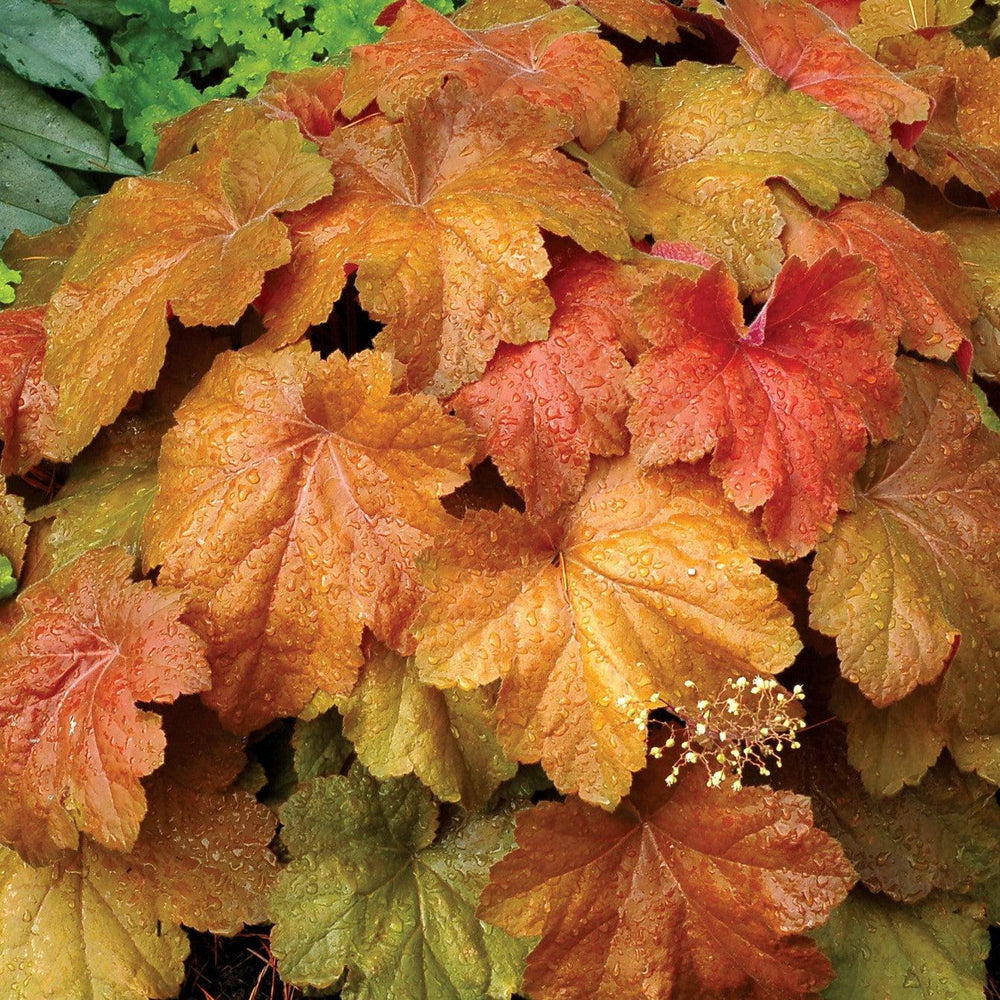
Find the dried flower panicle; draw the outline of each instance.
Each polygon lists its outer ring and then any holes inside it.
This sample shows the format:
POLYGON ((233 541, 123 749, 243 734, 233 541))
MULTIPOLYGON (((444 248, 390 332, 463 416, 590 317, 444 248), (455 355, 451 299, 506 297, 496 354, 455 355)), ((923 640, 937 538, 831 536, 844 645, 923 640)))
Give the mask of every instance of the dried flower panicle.
MULTIPOLYGON (((733 791, 742 790, 743 767, 753 765, 763 777, 771 776, 770 766, 781 767, 780 753, 786 748, 799 749, 798 737, 806 722, 792 713, 792 704, 805 698, 801 685, 795 685, 790 694, 775 678, 729 678, 713 699, 701 698, 694 682, 688 679, 684 685, 691 693, 692 704, 667 705, 656 692, 649 699, 654 708, 660 705, 685 722, 684 728, 675 730, 662 746, 654 746, 649 753, 656 758, 662 756, 663 750, 679 746, 681 752, 666 780, 669 785, 675 784, 682 766, 700 763, 707 769, 707 787, 718 787, 727 782, 733 791)), ((623 697, 618 700, 638 729, 645 731, 648 727, 650 708, 623 697)))

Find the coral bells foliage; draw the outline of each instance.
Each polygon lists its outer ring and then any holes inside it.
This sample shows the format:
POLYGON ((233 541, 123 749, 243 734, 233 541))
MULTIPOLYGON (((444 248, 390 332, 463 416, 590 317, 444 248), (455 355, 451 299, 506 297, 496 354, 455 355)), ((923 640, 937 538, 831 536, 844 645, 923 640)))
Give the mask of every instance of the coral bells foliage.
POLYGON ((79 203, 67 226, 7 241, 3 261, 22 276, 0 316, 0 552, 18 587, 0 608, 0 991, 16 1000, 143 1000, 180 991, 189 928, 232 935, 245 923, 272 923, 272 949, 286 982, 356 1000, 701 1000, 982 995, 989 923, 1000 921, 995 789, 1000 782, 1000 440, 988 400, 1000 371, 1000 82, 981 12, 957 34, 970 6, 747 0, 679 7, 657 0, 472 0, 450 18, 410 0, 382 12, 383 37, 335 64, 274 76, 255 99, 212 102, 163 127, 154 171, 79 203))

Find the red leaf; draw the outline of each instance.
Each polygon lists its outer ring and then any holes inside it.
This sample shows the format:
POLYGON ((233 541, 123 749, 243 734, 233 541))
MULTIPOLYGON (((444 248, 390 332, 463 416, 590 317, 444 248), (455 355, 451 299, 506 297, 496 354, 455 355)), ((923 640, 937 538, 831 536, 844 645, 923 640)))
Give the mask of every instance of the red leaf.
POLYGON ((765 505, 763 524, 780 551, 800 556, 814 547, 821 527, 831 525, 838 508, 851 504, 853 474, 862 463, 867 436, 879 440, 893 433, 901 406, 899 380, 893 368, 897 338, 869 318, 867 308, 874 291, 871 268, 858 259, 831 251, 813 266, 793 257, 784 264, 765 307, 749 327, 745 326, 733 279, 720 264, 693 283, 667 288, 657 326, 651 332, 652 347, 641 359, 628 380, 635 399, 628 425, 634 436, 633 451, 644 466, 696 460, 714 449, 713 472, 721 477, 729 497, 744 511, 765 505))
POLYGON ((814 827, 808 799, 791 793, 751 787, 740 792, 706 788, 701 770, 685 769, 672 789, 664 780, 672 761, 665 758, 637 776, 632 793, 611 816, 576 800, 541 804, 517 817, 518 848, 494 866, 480 905, 480 915, 516 935, 542 935, 529 959, 523 989, 538 1000, 688 1000, 692 998, 793 998, 811 995, 831 979, 831 967, 804 933, 824 921, 854 883, 854 874, 837 841, 814 827))
POLYGON ((147 803, 139 780, 162 764, 165 741, 157 715, 139 710, 135 702, 164 702, 208 687, 209 677, 201 642, 179 619, 184 604, 177 590, 129 582, 133 557, 119 548, 95 549, 24 591, 17 601, 25 616, 0 643, 0 772, 0 837, 34 863, 55 858, 64 849, 76 847, 80 831, 115 850, 129 850, 136 838, 147 803))
POLYGON ((544 518, 580 496, 592 454, 607 456, 622 454, 627 448, 625 421, 628 405, 626 378, 629 366, 618 340, 615 307, 627 311, 629 288, 621 281, 616 288, 609 272, 614 265, 601 256, 578 254, 553 270, 548 283, 557 304, 547 341, 521 346, 501 345, 480 381, 464 387, 450 402, 455 411, 481 438, 478 460, 489 454, 504 477, 522 493, 529 513, 544 518), (595 290, 601 298, 600 304, 592 302, 595 290))
POLYGON ((738 36, 754 61, 785 80, 789 86, 839 110, 877 141, 889 145, 891 124, 926 122, 930 112, 930 102, 927 95, 904 81, 858 48, 829 16, 805 0, 732 0, 720 9, 726 26, 738 36))
POLYGON ((875 266, 877 277, 873 292, 884 305, 887 319, 896 319, 904 347, 944 361, 968 342, 971 322, 978 312, 974 293, 953 241, 943 233, 924 233, 887 204, 875 200, 864 202, 845 199, 831 212, 812 211, 790 191, 775 191, 777 201, 787 222, 781 238, 787 252, 813 262, 832 248, 846 254, 858 254, 875 266))
POLYGON ((6 475, 25 472, 43 457, 42 442, 53 429, 53 417, 57 400, 57 390, 44 378, 43 368, 46 340, 43 323, 45 308, 40 306, 27 309, 11 309, 0 312, 0 428, 4 444, 0 465, 0 471, 6 475))

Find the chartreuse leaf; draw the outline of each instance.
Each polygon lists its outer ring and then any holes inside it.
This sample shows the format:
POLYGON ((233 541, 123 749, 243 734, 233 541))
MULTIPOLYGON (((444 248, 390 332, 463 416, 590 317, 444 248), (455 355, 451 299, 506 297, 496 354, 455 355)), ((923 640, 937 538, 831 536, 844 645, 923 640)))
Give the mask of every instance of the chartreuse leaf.
POLYGON ((185 587, 191 601, 190 619, 208 639, 214 686, 207 698, 231 728, 247 732, 283 715, 298 714, 319 689, 335 697, 349 694, 362 662, 360 642, 366 624, 380 640, 407 652, 413 641, 407 629, 420 596, 415 557, 449 521, 438 499, 466 481, 473 440, 460 420, 446 415, 430 396, 393 393, 391 358, 368 351, 347 360, 339 351, 323 361, 304 344, 277 352, 225 352, 176 412, 177 426, 165 436, 160 460, 159 491, 144 526, 145 565, 162 565, 159 582, 185 587))
POLYGON ((379 44, 354 48, 351 65, 344 82, 343 113, 353 118, 374 100, 388 116, 400 118, 409 100, 428 97, 448 77, 457 77, 482 94, 511 94, 569 116, 575 134, 588 149, 600 143, 617 122, 619 104, 630 83, 617 48, 597 37, 595 21, 579 7, 569 6, 517 23, 479 30, 462 28, 414 0, 407 0, 379 44))
POLYGON ((972 382, 969 386, 979 405, 983 426, 995 433, 1000 433, 1000 416, 991 407, 984 391, 972 382))
POLYGON ((210 680, 202 642, 179 620, 185 605, 178 590, 129 582, 133 560, 123 549, 92 549, 61 570, 25 589, 18 597, 19 622, 0 641, 0 784, 0 838, 33 863, 53 860, 78 845, 80 832, 116 850, 127 850, 134 844, 147 804, 140 780, 162 764, 165 740, 158 718, 135 704, 175 700, 181 694, 203 690, 210 680))
POLYGON ((606 192, 555 148, 569 137, 558 114, 509 97, 488 101, 473 100, 457 79, 423 103, 413 102, 397 124, 373 114, 333 133, 321 144, 338 180, 333 196, 297 215, 291 229, 292 261, 268 279, 262 304, 269 329, 263 342, 275 346, 298 340, 311 324, 325 322, 346 281, 345 264, 357 263, 356 282, 362 305, 385 326, 375 341, 407 366, 406 386, 446 395, 481 375, 500 341, 519 343, 546 339, 554 303, 542 279, 550 267, 539 228, 570 237, 584 248, 619 257, 629 252, 623 219, 606 192))
POLYGON ((239 741, 222 733, 195 704, 164 720, 170 736, 166 763, 148 783, 149 810, 130 853, 112 852, 85 838, 77 852, 47 867, 31 868, 12 851, 0 846, 0 993, 11 1000, 143 1000, 175 997, 180 989, 189 944, 181 925, 221 934, 233 934, 244 924, 265 920, 264 903, 277 867, 268 846, 274 835, 276 818, 249 793, 226 788, 245 763, 239 741))
POLYGON ((912 33, 931 34, 923 29, 942 29, 953 28, 966 20, 972 12, 972 0, 929 0, 919 3, 913 3, 908 0, 862 0, 859 10, 859 22, 851 28, 849 33, 852 41, 865 51, 873 55, 877 54, 879 44, 882 40, 912 33))
POLYGON ((677 282, 665 288, 659 314, 651 317, 647 335, 652 344, 628 378, 634 400, 627 424, 633 435, 632 451, 643 466, 695 461, 713 451, 712 472, 722 479, 728 497, 743 511, 763 506, 763 525, 778 552, 794 557, 806 554, 852 498, 852 477, 862 463, 867 439, 881 440, 896 432, 900 402, 900 382, 894 368, 898 340, 890 325, 869 311, 876 292, 873 270, 860 259, 831 250, 812 266, 792 257, 781 268, 765 307, 751 324, 745 324, 734 279, 720 263, 693 282, 677 282), (853 359, 850 367, 843 364, 845 352, 853 359))
POLYGON ((13 302, 16 294, 16 287, 22 280, 22 276, 20 272, 6 266, 2 260, 0 260, 0 305, 8 305, 13 302))
POLYGON ((916 139, 930 112, 929 96, 896 75, 853 44, 846 34, 824 13, 806 0, 733 0, 720 9, 724 23, 739 39, 756 64, 765 67, 788 83, 791 89, 811 96, 821 103, 834 107, 861 128, 887 152, 892 127, 899 123, 911 126, 912 140, 916 139))
POLYGON ((497 740, 494 705, 495 693, 481 687, 467 692, 457 689, 442 691, 421 681, 413 660, 380 647, 370 650, 355 690, 340 705, 344 718, 344 735, 353 743, 359 759, 380 779, 413 773, 443 801, 461 802, 469 810, 481 809, 502 781, 513 776, 518 766, 506 758, 497 740))
POLYGON ((809 583, 811 624, 821 632, 837 637, 842 673, 877 705, 884 707, 944 674, 940 700, 941 719, 956 717, 961 732, 995 733, 1000 725, 1000 557, 1000 440, 982 426, 978 404, 959 377, 946 369, 903 358, 899 363, 906 387, 902 437, 873 451, 858 478, 854 511, 839 518, 831 535, 820 542, 809 583))
POLYGON ((562 803, 544 803, 519 814, 516 831, 518 848, 494 866, 478 912, 515 935, 542 935, 528 962, 523 990, 535 1000, 685 1000, 697 997, 810 997, 830 980, 830 966, 805 935, 844 899, 855 877, 837 842, 813 825, 808 799, 788 792, 752 787, 739 792, 706 786, 702 769, 686 768, 672 788, 665 779, 674 760, 669 753, 638 775, 631 794, 612 815, 571 798, 562 803))
POLYGON ((558 519, 539 524, 511 509, 468 512, 422 559, 427 596, 416 621, 417 662, 422 678, 442 688, 484 685, 503 678, 497 709, 500 740, 507 754, 525 764, 540 761, 559 789, 606 807, 616 805, 645 761, 645 732, 638 732, 627 706, 654 704, 650 696, 657 692, 669 703, 683 703, 687 679, 709 697, 736 674, 767 675, 783 670, 800 648, 788 611, 776 598, 776 590, 753 561, 769 554, 753 524, 726 503, 708 471, 684 466, 643 474, 632 458, 596 461, 581 498, 558 519))
POLYGON ((4 585, 9 591, 2 596, 9 597, 16 587, 16 578, 20 574, 24 561, 28 536, 29 527, 25 522, 25 506, 21 497, 8 493, 5 479, 0 476, 0 552, 8 564, 4 568, 4 585))
POLYGON ((632 67, 633 91, 623 110, 619 128, 599 149, 583 156, 593 175, 609 188, 624 210, 632 237, 690 241, 725 261, 744 289, 763 289, 773 280, 783 254, 777 238, 781 228, 780 213, 765 183, 770 178, 784 178, 812 205, 831 210, 841 194, 865 199, 886 175, 885 156, 864 132, 836 111, 788 87, 767 71, 684 62, 670 68, 632 67))
POLYGON ((41 0, 5 0, 3 29, 0 33, 0 54, 21 77, 43 85, 89 94, 95 81, 109 70, 110 64, 104 46, 88 27, 74 16, 41 0))
POLYGON ((294 984, 324 988, 337 982, 347 967, 344 1000, 506 1000, 518 986, 528 945, 477 919, 475 909, 490 868, 513 846, 511 814, 502 813, 470 819, 460 826, 439 830, 438 808, 429 793, 412 777, 379 784, 358 764, 345 776, 319 777, 302 786, 281 809, 282 839, 292 859, 280 876, 269 907, 275 924, 270 941, 284 979, 294 984))
POLYGON ((832 913, 828 922, 812 934, 833 964, 836 978, 823 994, 824 1000, 895 1000, 912 995, 925 1000, 982 1000, 985 982, 984 961, 991 947, 982 906, 943 894, 914 905, 901 904, 858 888, 832 913))

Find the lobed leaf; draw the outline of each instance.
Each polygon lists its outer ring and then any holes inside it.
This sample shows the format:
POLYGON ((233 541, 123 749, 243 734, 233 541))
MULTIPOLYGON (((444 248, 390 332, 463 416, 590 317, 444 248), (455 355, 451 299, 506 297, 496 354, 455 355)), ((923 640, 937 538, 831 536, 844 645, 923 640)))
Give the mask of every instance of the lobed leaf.
POLYGON ((666 785, 670 754, 639 775, 629 797, 610 815, 572 799, 562 803, 542 803, 518 816, 518 848, 493 867, 480 907, 481 915, 516 935, 542 935, 528 962, 523 989, 538 1000, 613 1000, 625 996, 651 1000, 679 1000, 690 997, 810 997, 830 979, 829 964, 803 933, 819 924, 846 895, 855 877, 837 842, 813 826, 807 798, 755 787, 738 792, 707 788, 699 769, 683 769, 675 787, 666 785))
POLYGON ((905 130, 908 146, 913 144, 927 120, 931 109, 927 94, 907 83, 854 45, 851 39, 828 15, 806 0, 728 0, 720 12, 724 23, 739 39, 754 62, 786 81, 789 87, 835 108, 861 128, 876 142, 887 148, 892 128, 898 124, 912 126, 905 130))
POLYGON ((660 312, 648 333, 652 344, 628 378, 634 400, 627 425, 633 435, 633 453, 644 467, 694 461, 714 450, 712 471, 723 480, 728 497, 743 511, 764 506, 763 524, 777 550, 794 558, 815 547, 819 535, 852 500, 851 477, 863 460, 867 436, 880 440, 896 431, 900 383, 893 369, 897 337, 869 312, 874 290, 871 270, 860 260, 831 251, 812 266, 792 257, 781 269, 767 303, 752 324, 745 326, 734 280, 720 264, 693 283, 677 283, 665 289, 660 312))
POLYGON ((175 700, 179 695, 204 689, 209 679, 201 642, 179 619, 185 605, 178 590, 128 582, 132 559, 120 548, 92 549, 67 566, 21 592, 16 603, 23 617, 0 641, 0 659, 6 666, 0 682, 0 839, 13 846, 31 863, 53 860, 78 845, 80 832, 116 850, 128 850, 134 843, 147 805, 140 780, 163 762, 165 739, 156 716, 135 704, 175 700))
POLYGON ((833 208, 841 194, 865 199, 885 175, 884 157, 871 139, 843 116, 805 95, 792 91, 766 71, 683 62, 668 69, 633 66, 633 93, 625 105, 618 131, 586 158, 592 174, 610 189, 623 208, 632 237, 690 242, 724 260, 744 288, 760 290, 773 280, 781 260, 780 215, 765 181, 774 178, 785 178, 810 203, 825 209, 833 208))
POLYGON ((291 263, 269 278, 262 304, 269 329, 263 342, 274 347, 298 340, 310 325, 325 321, 346 282, 345 265, 357 264, 356 281, 362 305, 385 326, 375 345, 392 351, 407 367, 406 386, 445 396, 482 374, 499 341, 514 343, 545 339, 554 305, 542 279, 549 266, 538 227, 572 238, 584 248, 619 256, 628 251, 622 221, 608 196, 573 163, 552 148, 567 138, 553 113, 507 99, 477 104, 456 81, 424 104, 412 103, 398 124, 374 114, 330 135, 321 146, 338 180, 334 195, 293 218, 291 263))
POLYGON ((415 0, 405 0, 386 34, 374 45, 357 46, 352 52, 351 65, 344 80, 343 114, 353 118, 374 101, 392 120, 404 116, 409 101, 430 96, 446 78, 459 78, 473 91, 482 95, 517 96, 538 107, 549 108, 570 119, 574 133, 588 149, 600 144, 616 123, 620 103, 630 82, 617 48, 597 37, 595 21, 573 4, 524 21, 477 30, 463 28, 415 0))
POLYGON ((282 809, 283 838, 293 858, 280 877, 271 901, 272 945, 287 982, 323 988, 336 984, 347 966, 347 982, 340 993, 347 1000, 506 1000, 517 987, 527 947, 477 919, 475 908, 491 864, 513 846, 509 813, 471 819, 438 833, 438 811, 428 792, 412 778, 378 784, 358 765, 346 776, 319 777, 300 788, 282 809))
POLYGON ((385 355, 365 353, 348 361, 338 353, 323 361, 303 345, 277 353, 224 353, 176 413, 178 424, 164 439, 160 461, 159 490, 144 527, 145 564, 161 565, 160 582, 184 587, 191 598, 191 620, 208 641, 214 687, 205 697, 231 729, 247 732, 281 716, 298 713, 319 689, 335 697, 348 694, 358 677, 362 628, 367 625, 379 639, 404 651, 411 641, 406 630, 419 599, 415 558, 448 520, 437 499, 466 480, 473 443, 460 421, 444 415, 431 397, 391 394, 390 361, 385 355))
POLYGON ((945 718, 957 714, 964 729, 975 731, 981 717, 996 715, 982 700, 996 682, 1000 636, 997 632, 999 567, 997 552, 1000 517, 1000 441, 982 426, 978 403, 958 377, 945 369, 902 358, 898 364, 906 385, 902 438, 873 451, 859 476, 853 512, 843 516, 819 546, 810 581, 810 622, 815 629, 836 637, 842 672, 881 708, 945 674, 941 703, 945 718))
POLYGON ((616 805, 645 759, 645 733, 638 731, 624 706, 652 704, 649 696, 658 691, 668 703, 683 701, 685 679, 693 679, 707 696, 735 674, 775 674, 790 662, 800 647, 787 611, 776 599, 776 590, 752 561, 767 554, 752 526, 724 503, 721 494, 703 470, 680 468, 642 475, 631 459, 596 462, 580 500, 556 522, 537 524, 509 509, 470 512, 422 559, 428 595, 415 624, 417 664, 423 679, 442 687, 485 685, 503 677, 497 708, 500 740, 507 754, 524 763, 541 762, 559 790, 609 808, 616 805))
POLYGON ((168 307, 186 326, 234 324, 259 291, 265 273, 288 260, 291 248, 279 213, 304 207, 332 190, 328 164, 316 154, 304 151, 299 131, 292 123, 271 121, 247 127, 235 137, 222 134, 207 148, 173 163, 157 176, 119 182, 91 211, 81 243, 71 258, 46 312, 47 347, 44 373, 59 390, 55 432, 46 443, 50 456, 67 461, 117 416, 134 391, 153 388, 163 362, 168 333, 168 307))

